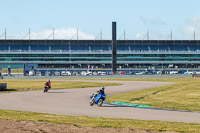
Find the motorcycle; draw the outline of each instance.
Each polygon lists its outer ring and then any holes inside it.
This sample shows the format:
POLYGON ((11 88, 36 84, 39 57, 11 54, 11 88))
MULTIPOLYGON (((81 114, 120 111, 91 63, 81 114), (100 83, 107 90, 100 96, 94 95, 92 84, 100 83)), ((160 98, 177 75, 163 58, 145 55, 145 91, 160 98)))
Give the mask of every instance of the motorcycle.
POLYGON ((92 105, 97 104, 97 106, 100 106, 98 107, 102 106, 103 103, 106 98, 106 95, 101 93, 99 94, 94 94, 91 96, 90 97, 90 106, 94 106, 92 105))
POLYGON ((44 94, 46 92, 47 93, 50 88, 49 86, 45 85, 44 86, 44 94))

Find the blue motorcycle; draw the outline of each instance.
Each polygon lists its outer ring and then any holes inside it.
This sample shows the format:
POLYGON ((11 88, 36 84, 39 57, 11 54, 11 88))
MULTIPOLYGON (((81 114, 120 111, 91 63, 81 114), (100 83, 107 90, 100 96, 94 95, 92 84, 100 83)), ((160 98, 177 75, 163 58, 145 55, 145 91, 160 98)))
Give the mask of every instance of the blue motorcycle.
POLYGON ((90 97, 90 106, 94 106, 92 105, 96 104, 98 104, 96 105, 100 107, 103 103, 106 97, 106 95, 101 93, 99 94, 94 94, 91 96, 90 97))

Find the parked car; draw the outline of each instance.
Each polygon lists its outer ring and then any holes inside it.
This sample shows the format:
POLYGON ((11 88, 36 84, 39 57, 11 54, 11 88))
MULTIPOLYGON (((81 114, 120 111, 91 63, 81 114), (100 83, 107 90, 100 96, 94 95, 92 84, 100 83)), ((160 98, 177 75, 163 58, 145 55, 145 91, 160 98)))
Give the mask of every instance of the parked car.
POLYGON ((73 75, 72 74, 70 71, 66 71, 66 75, 69 76, 73 75))
POLYGON ((85 75, 92 75, 92 72, 91 71, 87 71, 85 75))
POLYGON ((130 72, 129 75, 135 75, 137 73, 135 72, 130 72))
POLYGON ((81 74, 78 72, 73 72, 72 75, 75 76, 79 76, 81 74))
POLYGON ((178 74, 178 71, 170 71, 169 75, 170 74, 178 74))
POLYGON ((56 76, 60 76, 60 72, 59 71, 55 71, 54 74, 56 76))
POLYGON ((91 73, 94 75, 98 75, 98 73, 96 72, 91 73))
POLYGON ((66 71, 61 71, 61 76, 66 76, 66 74, 67 76, 66 71))
POLYGON ((194 74, 194 72, 189 71, 185 71, 187 72, 184 72, 184 74, 194 74))
POLYGON ((139 75, 144 75, 146 73, 142 71, 143 72, 137 72, 134 74, 139 75))
POLYGON ((41 76, 41 72, 39 71, 37 71, 36 74, 36 76, 41 76))
POLYGON ((73 74, 69 71, 61 71, 61 76, 71 76, 73 74))
POLYGON ((156 74, 160 75, 164 73, 162 71, 158 71, 157 70, 156 74))
POLYGON ((200 72, 196 71, 198 72, 195 72, 195 74, 200 74, 200 72))
POLYGON ((51 73, 48 71, 46 71, 45 74, 45 76, 51 76, 51 73))
POLYGON ((106 72, 98 72, 98 75, 106 75, 106 72))
POLYGON ((81 75, 86 75, 86 71, 83 71, 82 70, 81 75))
POLYGON ((34 76, 34 71, 29 71, 29 76, 34 76))

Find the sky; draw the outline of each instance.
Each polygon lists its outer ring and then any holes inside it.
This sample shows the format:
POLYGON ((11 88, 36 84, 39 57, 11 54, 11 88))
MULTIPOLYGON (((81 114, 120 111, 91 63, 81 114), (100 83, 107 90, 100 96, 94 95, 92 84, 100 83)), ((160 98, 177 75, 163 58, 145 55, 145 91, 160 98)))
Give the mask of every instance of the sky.
POLYGON ((117 39, 124 39, 124 30, 125 32, 125 39, 133 40, 136 39, 147 39, 147 31, 149 31, 149 38, 155 40, 165 40, 170 39, 170 34, 172 30, 173 39, 178 39, 189 40, 194 38, 194 30, 195 32, 195 38, 200 40, 200 7, 199 9, 200 1, 198 0, 0 0, 0 39, 4 39, 4 33, 6 28, 7 38, 12 39, 28 39, 27 33, 31 30, 31 39, 53 39, 52 33, 54 28, 54 39, 75 39, 77 38, 76 34, 78 30, 78 39, 100 39, 100 32, 102 29, 102 39, 111 39, 112 28, 112 22, 117 21, 117 39))

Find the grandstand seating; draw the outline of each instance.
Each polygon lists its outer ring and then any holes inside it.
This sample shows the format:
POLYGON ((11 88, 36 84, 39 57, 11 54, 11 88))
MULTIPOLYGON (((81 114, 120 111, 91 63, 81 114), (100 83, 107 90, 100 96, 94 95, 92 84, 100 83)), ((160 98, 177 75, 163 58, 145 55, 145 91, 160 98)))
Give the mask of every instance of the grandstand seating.
POLYGON ((69 45, 51 45, 51 50, 58 50, 69 51, 69 45))
POLYGON ((0 45, 0 51, 8 51, 8 46, 4 44, 5 45, 0 45))
MULTIPOLYGON (((14 42, 11 41, 7 42, 0 42, 0 51, 9 51, 7 50, 14 51, 64 51, 111 51, 112 49, 111 42, 104 42, 86 41, 78 42, 76 41, 69 43, 71 41, 62 43, 61 41, 57 42, 49 41, 50 42, 39 41, 35 41, 28 43, 24 43, 21 41, 16 41, 14 42)), ((166 42, 162 41, 150 41, 146 42, 140 41, 132 42, 134 41, 128 41, 126 42, 119 42, 117 45, 117 50, 120 51, 129 51, 142 52, 147 51, 151 52, 155 51, 171 51, 169 52, 176 51, 196 51, 200 50, 200 45, 197 43, 186 41, 187 42, 179 41, 178 43, 175 41, 170 42, 170 41, 166 42)))
POLYGON ((124 51, 128 51, 129 49, 128 45, 123 44, 125 45, 123 45, 122 43, 121 45, 117 45, 117 50, 124 51))
POLYGON ((109 49, 109 45, 90 45, 91 51, 108 51, 109 49))
POLYGON ((70 47, 71 45, 71 50, 73 51, 77 51, 75 50, 80 51, 89 51, 89 46, 88 46, 84 44, 71 44, 70 47))
POLYGON ((191 45, 190 47, 189 45, 189 50, 194 51, 196 51, 198 49, 197 46, 198 45, 191 45))

